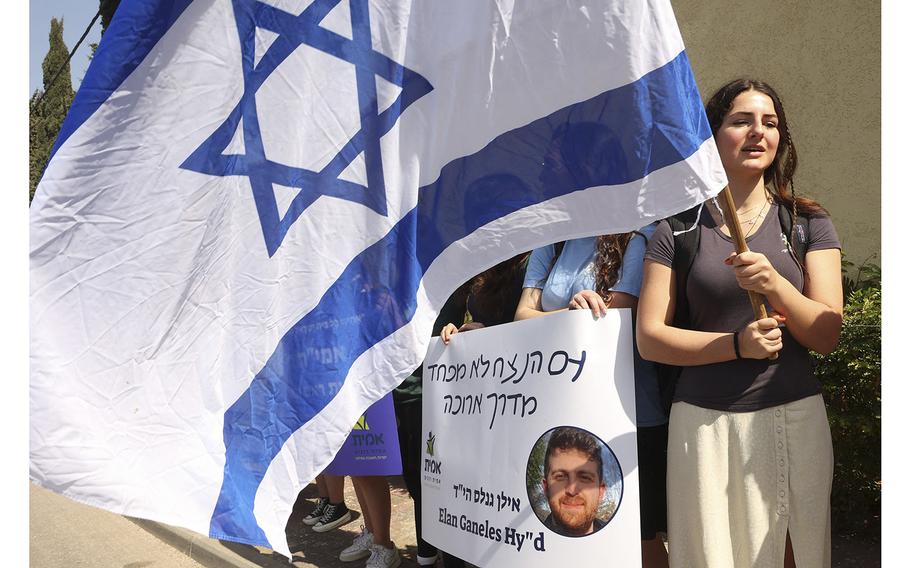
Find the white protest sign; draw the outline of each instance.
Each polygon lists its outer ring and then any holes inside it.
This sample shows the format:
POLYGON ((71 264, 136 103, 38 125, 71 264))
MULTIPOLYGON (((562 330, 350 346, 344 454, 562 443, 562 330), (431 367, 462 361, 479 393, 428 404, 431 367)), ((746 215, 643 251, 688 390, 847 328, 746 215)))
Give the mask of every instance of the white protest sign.
POLYGON ((430 346, 423 368, 423 437, 422 500, 423 538, 436 546, 481 567, 618 566, 640 568, 640 535, 631 311, 627 309, 610 309, 606 317, 595 320, 587 310, 566 312, 458 334, 445 346, 437 337, 430 346))

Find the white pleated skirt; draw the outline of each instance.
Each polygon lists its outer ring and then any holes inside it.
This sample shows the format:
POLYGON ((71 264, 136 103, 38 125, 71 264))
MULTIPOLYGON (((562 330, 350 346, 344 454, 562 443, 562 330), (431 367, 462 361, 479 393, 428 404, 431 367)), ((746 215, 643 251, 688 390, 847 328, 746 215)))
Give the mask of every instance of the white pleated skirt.
POLYGON ((833 474, 833 456, 830 431, 821 394, 786 404, 753 412, 730 412, 711 410, 680 402, 672 405, 669 429, 667 482, 668 496, 668 545, 671 568, 782 568, 788 529, 798 568, 830 568, 830 497, 833 474))

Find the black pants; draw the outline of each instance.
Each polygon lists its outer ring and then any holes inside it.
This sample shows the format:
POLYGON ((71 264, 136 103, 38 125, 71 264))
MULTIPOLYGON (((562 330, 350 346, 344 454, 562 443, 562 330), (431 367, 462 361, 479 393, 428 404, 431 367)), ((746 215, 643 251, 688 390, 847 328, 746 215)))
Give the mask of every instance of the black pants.
MULTIPOLYGON (((417 555, 424 557, 432 557, 437 551, 436 547, 422 539, 421 522, 421 475, 422 453, 422 410, 420 401, 412 401, 401 405, 396 397, 395 402, 395 409, 398 422, 398 432, 402 463, 404 482, 414 502, 414 508, 415 528, 417 540, 417 555)), ((464 561, 442 551, 445 568, 464 568, 464 561)))
POLYGON ((650 540, 656 537, 658 532, 667 532, 667 499, 666 488, 668 424, 658 426, 637 428, 637 437, 639 472, 641 540, 650 540))

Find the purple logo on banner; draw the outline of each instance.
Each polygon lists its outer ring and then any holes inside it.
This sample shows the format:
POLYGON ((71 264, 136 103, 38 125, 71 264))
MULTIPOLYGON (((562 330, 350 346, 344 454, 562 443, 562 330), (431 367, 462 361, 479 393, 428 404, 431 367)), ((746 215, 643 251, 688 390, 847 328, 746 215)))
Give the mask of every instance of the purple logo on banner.
POLYGON ((399 443, 394 409, 391 392, 368 408, 354 426, 351 433, 325 472, 331 475, 398 475, 402 473, 399 443))

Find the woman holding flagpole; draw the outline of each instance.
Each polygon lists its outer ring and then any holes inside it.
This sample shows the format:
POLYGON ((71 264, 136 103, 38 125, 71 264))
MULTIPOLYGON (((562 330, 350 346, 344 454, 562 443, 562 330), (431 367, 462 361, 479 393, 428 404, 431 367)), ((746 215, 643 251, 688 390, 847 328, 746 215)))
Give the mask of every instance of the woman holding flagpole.
POLYGON ((794 195, 793 177, 798 159, 780 97, 767 83, 743 78, 724 85, 708 102, 705 109, 728 180, 733 212, 710 200, 701 208, 693 227, 675 232, 663 221, 650 241, 645 258, 644 280, 638 310, 638 346, 643 358, 683 368, 677 379, 670 418, 668 449, 668 535, 671 566, 715 568, 830 567, 830 493, 833 471, 831 438, 819 382, 813 376, 809 350, 825 354, 836 348, 842 320, 839 242, 829 215, 817 202, 794 195), (698 231, 694 257, 686 274, 675 269, 674 255, 683 253, 679 238, 688 231, 698 231), (754 318, 747 292, 763 296, 770 317, 754 318), (738 222, 749 250, 736 255, 730 234, 736 232, 738 222), (785 233, 783 219, 790 219, 791 229, 785 233), (677 286, 682 286, 685 293, 677 297, 677 286))

